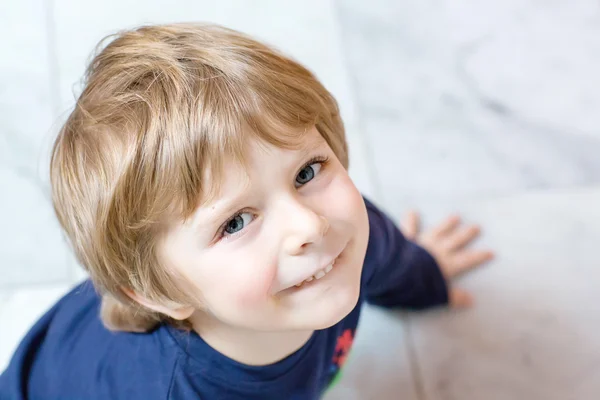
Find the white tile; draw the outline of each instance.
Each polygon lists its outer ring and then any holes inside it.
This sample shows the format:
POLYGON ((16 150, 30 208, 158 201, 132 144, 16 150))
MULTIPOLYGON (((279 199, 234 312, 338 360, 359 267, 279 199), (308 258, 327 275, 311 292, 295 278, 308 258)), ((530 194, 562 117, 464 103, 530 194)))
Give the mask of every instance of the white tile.
MULTIPOLYGON (((594 88, 600 86, 600 79, 596 73, 600 66, 600 28, 597 23, 600 4, 593 0, 579 0, 568 2, 548 2, 541 5, 535 1, 514 1, 499 3, 491 9, 476 1, 470 0, 467 11, 474 11, 488 22, 486 29, 478 31, 479 37, 472 36, 472 48, 466 51, 462 60, 464 71, 470 79, 474 89, 483 96, 493 99, 533 122, 572 132, 599 137, 598 116, 594 111, 600 107, 600 95, 594 88)), ((457 13, 451 18, 456 25, 465 25, 460 23, 464 16, 457 13)))
POLYGON ((3 190, 0 194, 0 289, 17 284, 54 281, 62 279, 66 276, 65 249, 49 202, 48 189, 47 161, 53 120, 48 46, 45 2, 41 0, 28 0, 20 2, 1 2, 0 7, 0 30, 3 38, 0 42, 0 74, 3 78, 0 84, 0 186, 3 190))
POLYGON ((597 21, 600 5, 595 0, 576 0, 569 2, 546 2, 542 4, 534 0, 511 0, 500 2, 483 2, 475 0, 428 2, 413 0, 398 2, 391 0, 375 0, 367 3, 359 0, 336 1, 351 61, 370 67, 356 70, 359 79, 374 86, 368 98, 383 106, 394 106, 387 95, 397 95, 397 90, 403 88, 413 95, 423 92, 423 97, 410 99, 406 96, 405 101, 421 100, 414 109, 427 106, 424 102, 429 98, 430 107, 436 107, 434 94, 444 94, 440 89, 455 89, 459 97, 467 90, 477 89, 534 121, 546 123, 572 131, 598 136, 597 117, 593 111, 599 105, 600 95, 593 90, 599 79, 594 72, 600 67, 600 39, 597 21), (396 54, 385 54, 384 48, 396 54), (392 60, 401 62, 394 65, 390 64, 392 60), (368 58, 378 54, 382 58, 368 58))
POLYGON ((1 314, 4 307, 5 306, 10 295, 9 291, 5 289, 6 290, 0 290, 0 314, 1 314))
POLYGON ((460 313, 441 311, 412 316, 410 327, 418 357, 418 363, 428 399, 541 399, 575 399, 580 400, 595 399, 600 388, 600 340, 596 334, 600 328, 600 266, 596 247, 600 240, 600 187, 586 189, 535 193, 493 200, 463 204, 463 214, 470 220, 481 222, 486 230, 482 243, 497 250, 498 258, 492 264, 458 281, 457 285, 469 290, 475 295, 477 304, 474 309, 460 313))
POLYGON ((13 353, 25 335, 37 320, 61 297, 70 289, 70 285, 53 285, 49 286, 32 287, 11 292, 4 291, 0 292, 0 326, 3 326, 0 330, 0 371, 3 371, 8 364, 13 353))
POLYGON ((68 251, 50 203, 43 194, 39 186, 10 169, 0 169, 0 187, 9 188, 7 195, 0 196, 0 289, 5 289, 13 286, 33 283, 65 281, 70 277, 68 258, 68 251))
POLYGON ((325 396, 325 400, 358 400, 369 399, 388 400, 403 399, 410 400, 417 399, 408 351, 403 322, 400 315, 391 313, 372 307, 365 307, 357 331, 355 342, 343 372, 342 378, 325 396))
POLYGON ((371 149, 379 182, 392 202, 452 197, 509 194, 532 188, 561 187, 600 182, 600 133, 598 112, 600 79, 595 72, 600 68, 600 28, 593 21, 600 11, 597 1, 583 0, 568 3, 554 2, 541 4, 535 1, 479 2, 474 0, 437 2, 377 0, 369 2, 351 0, 336 2, 349 66, 356 85, 358 107, 364 121, 366 141, 371 149))
POLYGON ((351 173, 359 188, 369 195, 373 192, 369 178, 367 160, 361 141, 355 104, 340 44, 338 27, 331 1, 312 0, 301 2, 281 2, 274 0, 264 0, 249 2, 240 0, 212 1, 187 0, 174 3, 164 0, 145 1, 142 8, 136 0, 112 0, 98 3, 69 0, 56 0, 54 14, 56 29, 61 96, 61 109, 68 110, 74 102, 73 92, 78 95, 80 91, 80 82, 87 61, 98 41, 110 33, 142 24, 190 21, 201 21, 221 24, 250 34, 275 46, 310 68, 324 84, 338 99, 348 132, 352 161, 351 173))
POLYGON ((0 43, 0 73, 3 78, 0 85, 0 169, 14 169, 36 181, 47 182, 46 174, 47 168, 43 167, 45 153, 51 138, 52 112, 52 97, 50 87, 50 78, 49 57, 46 20, 46 11, 43 0, 27 0, 20 2, 3 2, 0 6, 0 29, 3 39, 0 43))
MULTIPOLYGON (((50 123, 51 100, 49 90, 49 66, 48 62, 46 17, 44 4, 44 0, 27 0, 20 2, 3 2, 0 6, 0 31, 4 39, 0 42, 0 71, 3 77, 0 89, 0 120, 3 124, 1 132, 3 136, 9 134, 18 136, 24 141, 33 141, 38 142, 41 136, 48 130, 50 123)), ((6 160, 3 153, 2 161, 6 160)))

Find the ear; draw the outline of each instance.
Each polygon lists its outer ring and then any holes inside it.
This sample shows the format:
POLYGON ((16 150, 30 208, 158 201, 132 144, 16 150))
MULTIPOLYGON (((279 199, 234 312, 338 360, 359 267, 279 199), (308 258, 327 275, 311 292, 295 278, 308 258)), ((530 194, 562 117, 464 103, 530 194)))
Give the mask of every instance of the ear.
POLYGON ((149 309, 166 315, 177 320, 184 320, 190 317, 194 313, 195 309, 191 306, 187 306, 174 302, 162 303, 157 303, 146 298, 136 293, 130 289, 122 288, 122 290, 126 295, 139 304, 149 309))

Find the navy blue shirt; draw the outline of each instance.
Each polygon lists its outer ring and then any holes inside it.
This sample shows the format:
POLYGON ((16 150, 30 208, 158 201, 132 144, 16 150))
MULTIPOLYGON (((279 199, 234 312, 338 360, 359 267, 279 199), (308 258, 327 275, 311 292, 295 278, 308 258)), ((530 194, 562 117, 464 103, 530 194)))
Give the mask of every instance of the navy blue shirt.
POLYGON ((18 347, 7 369, 0 377, 0 399, 5 400, 138 399, 148 400, 185 399, 301 400, 318 399, 337 374, 342 366, 351 347, 358 322, 362 303, 366 301, 380 306, 420 309, 447 303, 448 297, 445 281, 435 261, 426 251, 406 239, 387 216, 366 199, 370 226, 370 237, 363 270, 361 296, 355 309, 337 324, 327 329, 315 331, 307 343, 295 353, 276 363, 265 366, 248 366, 237 362, 217 352, 193 332, 184 332, 164 323, 149 333, 111 332, 104 327, 99 317, 100 299, 89 281, 80 284, 53 306, 33 327, 18 347))

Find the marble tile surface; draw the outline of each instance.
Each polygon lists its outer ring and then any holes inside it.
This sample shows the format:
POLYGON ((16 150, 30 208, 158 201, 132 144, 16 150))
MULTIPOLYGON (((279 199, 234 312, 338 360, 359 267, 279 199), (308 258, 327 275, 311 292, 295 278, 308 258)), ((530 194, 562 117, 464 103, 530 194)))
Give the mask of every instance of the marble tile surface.
POLYGON ((3 38, 0 42, 0 233, 0 290, 26 282, 45 282, 66 279, 69 274, 66 262, 67 254, 49 201, 46 154, 49 147, 53 110, 53 100, 49 66, 50 48, 47 33, 47 16, 45 2, 41 0, 26 0, 21 2, 1 2, 0 7, 0 28, 3 38))
POLYGON ((418 371, 428 400, 522 399, 593 400, 600 390, 600 340, 597 333, 600 328, 600 260, 597 249, 600 237, 600 186, 588 189, 547 191, 464 204, 463 214, 469 219, 483 223, 485 234, 482 245, 491 245, 499 256, 492 264, 461 279, 455 284, 472 292, 476 297, 477 307, 465 312, 433 312, 411 316, 409 323, 409 339, 415 347, 418 371))
POLYGON ((600 4, 592 0, 565 2, 510 1, 498 2, 468 0, 462 1, 409 1, 377 0, 366 2, 351 0, 336 2, 345 51, 356 90, 356 100, 362 117, 365 136, 375 168, 376 183, 387 188, 381 193, 388 202, 408 203, 455 198, 507 195, 530 189, 562 187, 598 183, 600 179, 600 117, 596 111, 600 103, 600 78, 596 72, 600 67, 600 4))
POLYGON ((405 325, 401 315, 373 307, 366 306, 362 313, 352 351, 344 368, 341 380, 327 394, 323 400, 339 400, 392 399, 415 400, 420 399, 416 390, 415 381, 412 369, 411 354, 405 334, 405 325))

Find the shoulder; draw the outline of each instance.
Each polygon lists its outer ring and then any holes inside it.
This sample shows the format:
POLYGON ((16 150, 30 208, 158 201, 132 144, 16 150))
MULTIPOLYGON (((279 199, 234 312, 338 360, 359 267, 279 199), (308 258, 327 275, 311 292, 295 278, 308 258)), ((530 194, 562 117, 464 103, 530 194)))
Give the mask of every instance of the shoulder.
POLYGON ((130 399, 134 398, 155 399, 166 399, 179 352, 168 335, 160 328, 150 333, 138 334, 123 332, 111 332, 104 327, 99 317, 100 299, 90 282, 84 282, 62 298, 34 327, 30 333, 38 339, 29 343, 28 349, 21 349, 24 353, 29 354, 30 365, 23 369, 23 380, 28 382, 30 395, 34 397, 36 393, 46 398, 130 399))

